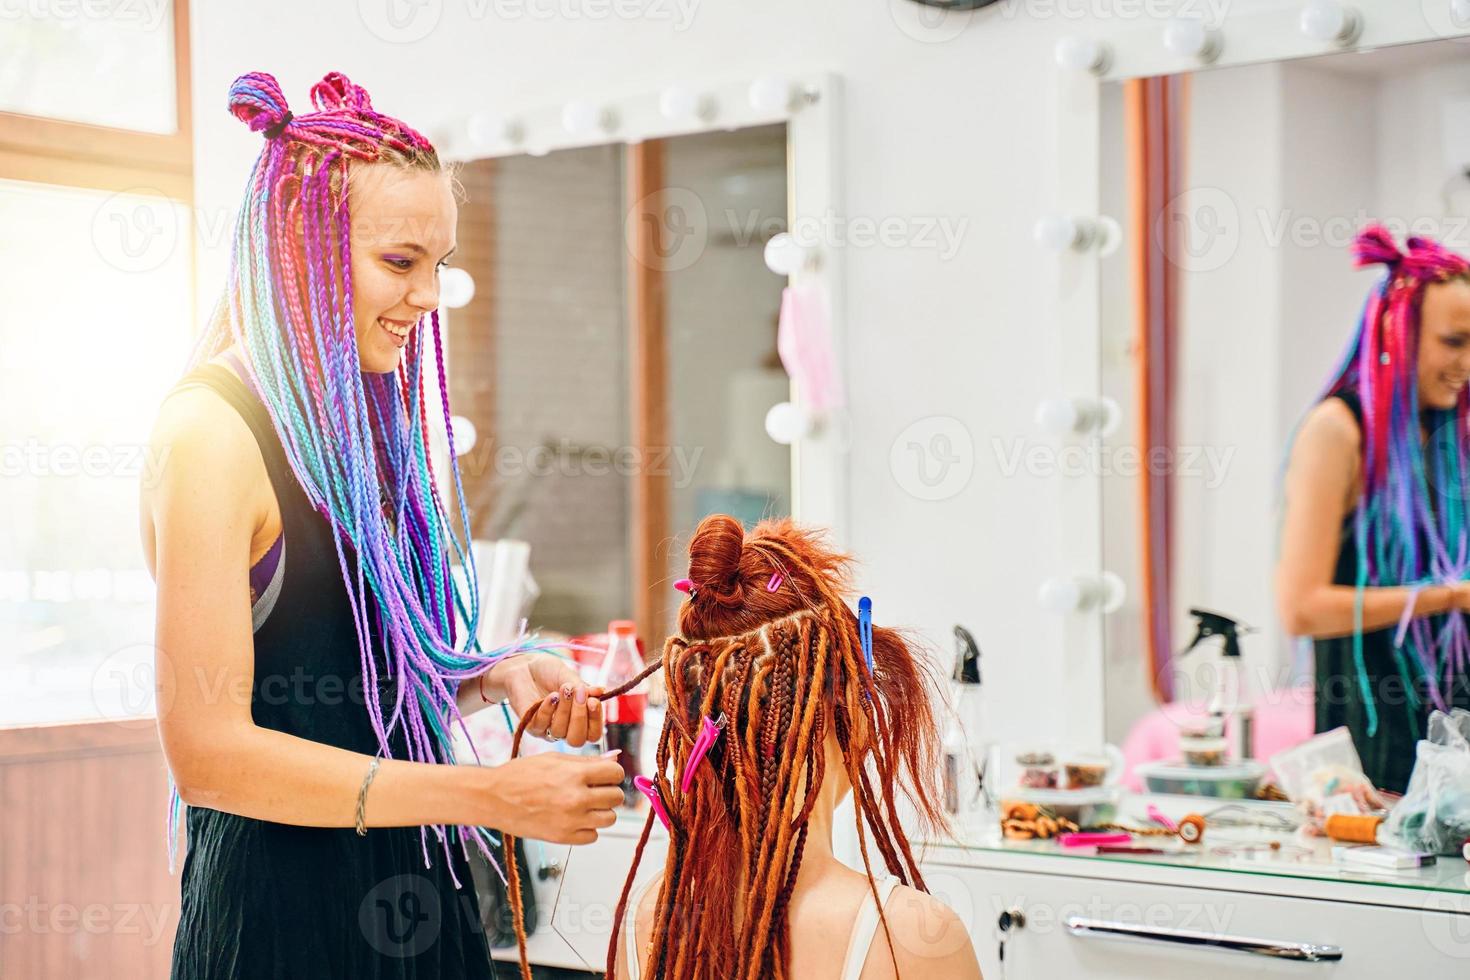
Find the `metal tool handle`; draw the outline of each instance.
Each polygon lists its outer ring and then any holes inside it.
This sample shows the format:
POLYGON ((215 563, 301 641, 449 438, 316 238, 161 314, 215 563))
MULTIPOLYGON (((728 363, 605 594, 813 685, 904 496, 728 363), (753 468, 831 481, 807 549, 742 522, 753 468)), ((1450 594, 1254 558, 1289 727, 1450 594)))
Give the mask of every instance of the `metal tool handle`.
POLYGON ((1211 934, 1193 931, 1151 927, 1071 916, 1064 923, 1073 937, 1123 940, 1220 949, 1279 959, 1306 962, 1340 962, 1344 954, 1341 947, 1321 944, 1286 942, 1211 934))

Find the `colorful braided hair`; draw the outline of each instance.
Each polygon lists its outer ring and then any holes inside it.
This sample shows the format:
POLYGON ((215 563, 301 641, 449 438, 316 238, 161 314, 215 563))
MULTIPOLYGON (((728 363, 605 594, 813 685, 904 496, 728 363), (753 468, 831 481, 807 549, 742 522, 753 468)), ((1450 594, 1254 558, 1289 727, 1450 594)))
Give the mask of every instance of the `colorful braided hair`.
MULTIPOLYGON (((1352 247, 1356 267, 1384 264, 1388 272, 1368 295, 1358 329, 1322 397, 1356 389, 1363 411, 1363 491, 1356 511, 1357 571, 1353 649, 1358 679, 1368 714, 1368 734, 1377 733, 1377 712, 1363 658, 1362 590, 1369 586, 1421 586, 1470 578, 1470 534, 1467 530, 1467 427, 1470 423, 1470 396, 1463 390, 1454 409, 1421 411, 1418 388, 1418 359, 1422 304, 1427 285, 1455 280, 1470 282, 1470 262, 1428 238, 1409 237, 1406 251, 1400 251, 1387 228, 1376 224, 1361 230, 1352 247), (1421 425, 1429 430, 1428 442, 1421 442, 1421 425)), ((1446 711, 1444 693, 1467 668, 1470 638, 1464 616, 1457 610, 1441 617, 1411 619, 1411 606, 1399 628, 1395 644, 1396 665, 1409 695, 1406 703, 1416 732, 1419 700, 1414 681, 1422 681, 1436 707, 1446 711)))
MULTIPOLYGON (((309 500, 332 526, 344 585, 354 612, 363 680, 369 693, 391 684, 393 708, 387 719, 377 696, 364 698, 383 756, 391 757, 390 734, 401 733, 409 760, 452 763, 452 724, 464 725, 456 704, 458 684, 510 653, 534 648, 528 639, 487 653, 477 645, 478 582, 450 417, 438 311, 428 317, 462 540, 456 532, 431 468, 423 383, 424 331, 415 329, 394 374, 364 373, 360 365, 354 323, 348 182, 353 165, 378 163, 432 173, 444 170, 433 146, 411 127, 374 109, 367 91, 333 71, 310 90, 315 112, 295 117, 271 74, 251 73, 237 78, 229 92, 229 112, 267 137, 251 173, 236 225, 228 287, 214 318, 192 353, 191 367, 205 362, 234 340, 245 353, 250 383, 265 405, 292 469, 309 500), (465 570, 463 586, 451 575, 450 548, 465 570), (380 669, 370 636, 382 636, 385 660, 380 669), (456 613, 467 623, 464 647, 456 642, 456 613)), ((181 805, 175 789, 169 810, 170 864, 181 805)), ((466 829, 489 858, 479 828, 457 828, 462 847, 466 829)), ((434 826, 446 855, 452 833, 434 826)), ((429 864, 427 828, 420 830, 425 866, 429 864)))
MULTIPOLYGON (((921 823, 932 829, 947 826, 928 781, 937 770, 938 744, 928 672, 899 632, 873 627, 871 671, 861 646, 859 621, 843 600, 849 589, 848 557, 832 552, 817 534, 784 519, 761 522, 747 537, 735 517, 713 515, 699 524, 690 547, 691 596, 680 609, 679 634, 666 641, 662 660, 669 705, 657 747, 656 786, 670 820, 670 842, 646 971, 649 979, 765 980, 790 978, 787 910, 823 780, 828 732, 834 735, 853 794, 859 844, 875 903, 878 897, 868 856, 868 833, 889 872, 920 890, 926 888, 898 815, 898 793, 910 799, 921 823), (695 773, 688 795, 678 788, 703 720, 723 715, 727 726, 695 773)), ((614 978, 619 932, 654 817, 650 812, 620 897, 608 953, 606 976, 614 978)), ((514 886, 510 887, 526 980, 523 911, 514 886)))

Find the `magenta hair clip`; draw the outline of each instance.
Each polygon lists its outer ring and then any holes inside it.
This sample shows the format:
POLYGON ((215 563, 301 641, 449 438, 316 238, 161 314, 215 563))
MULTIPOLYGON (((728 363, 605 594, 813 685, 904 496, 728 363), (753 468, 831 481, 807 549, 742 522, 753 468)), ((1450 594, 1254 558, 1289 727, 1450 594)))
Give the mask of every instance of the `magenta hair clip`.
POLYGON ((666 829, 671 829, 671 822, 668 814, 661 799, 657 785, 647 776, 641 775, 634 777, 633 784, 649 801, 653 810, 666 829))
POLYGON ((783 581, 783 576, 778 572, 773 574, 766 588, 767 591, 772 593, 778 590, 783 581))
POLYGON ((680 592, 688 593, 692 593, 694 589, 692 581, 688 578, 683 578, 673 582, 673 587, 680 592))
POLYGON ((1132 839, 1128 833, 1120 832, 1075 832, 1060 834, 1057 839, 1060 846, 1065 848, 1091 846, 1112 845, 1129 843, 1132 839))
POLYGON ((726 726, 726 716, 722 712, 717 720, 712 720, 707 716, 702 719, 701 729, 682 774, 680 788, 682 794, 688 794, 692 785, 694 774, 698 766, 718 739, 726 726))

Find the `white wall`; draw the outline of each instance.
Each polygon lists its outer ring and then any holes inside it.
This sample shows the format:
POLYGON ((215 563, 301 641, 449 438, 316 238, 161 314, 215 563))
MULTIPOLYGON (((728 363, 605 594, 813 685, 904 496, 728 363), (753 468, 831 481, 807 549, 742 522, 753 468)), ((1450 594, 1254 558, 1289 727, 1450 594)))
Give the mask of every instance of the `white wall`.
POLYGON ((213 295, 227 267, 228 222, 260 140, 225 112, 227 87, 240 72, 263 69, 276 74, 293 107, 306 108, 308 86, 328 70, 342 70, 371 91, 376 104, 427 131, 481 106, 534 107, 590 95, 657 91, 672 80, 744 79, 781 69, 828 69, 843 77, 842 148, 849 215, 969 221, 957 251, 945 260, 937 248, 850 247, 846 254, 848 387, 853 403, 850 546, 864 562, 858 585, 873 597, 878 621, 917 627, 948 654, 950 627, 967 623, 984 648, 994 731, 1018 732, 1059 729, 1060 628, 1036 612, 1035 587, 1053 571, 1046 478, 1002 475, 991 438, 1030 435, 1034 405, 1048 391, 1049 359, 1058 350, 1046 332, 1044 284, 1029 229, 1050 195, 1040 181, 1050 158, 1049 114, 1054 39, 1077 22, 994 8, 952 21, 968 27, 951 39, 913 27, 916 7, 906 2, 747 0, 741 3, 701 3, 685 31, 655 20, 476 20, 472 6, 448 0, 436 29, 415 44, 386 43, 363 26, 357 2, 228 4, 215 0, 193 8, 197 202, 225 230, 199 253, 201 293, 213 295), (889 465, 890 446, 908 425, 931 416, 953 416, 968 430, 975 469, 968 486, 947 500, 928 502, 907 492, 889 465))

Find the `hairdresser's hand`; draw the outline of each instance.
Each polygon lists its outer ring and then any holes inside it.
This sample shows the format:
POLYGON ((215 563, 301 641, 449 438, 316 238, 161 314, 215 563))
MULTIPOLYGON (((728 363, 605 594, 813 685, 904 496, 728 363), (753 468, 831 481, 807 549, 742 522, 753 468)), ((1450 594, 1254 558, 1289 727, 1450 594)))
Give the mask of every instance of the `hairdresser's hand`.
POLYGON ((500 766, 483 770, 488 776, 489 789, 485 824, 513 835, 566 844, 588 844, 597 841, 598 831, 615 823, 615 809, 625 800, 620 785, 624 774, 620 763, 610 758, 547 752, 533 756, 514 759, 500 766))
POLYGON ((527 725, 526 732, 537 737, 555 740, 564 739, 569 747, 579 747, 588 742, 596 742, 602 737, 604 716, 599 698, 592 695, 574 666, 565 660, 550 654, 523 654, 498 662, 486 676, 486 681, 503 690, 516 714, 522 717, 540 702, 541 706, 527 725))

